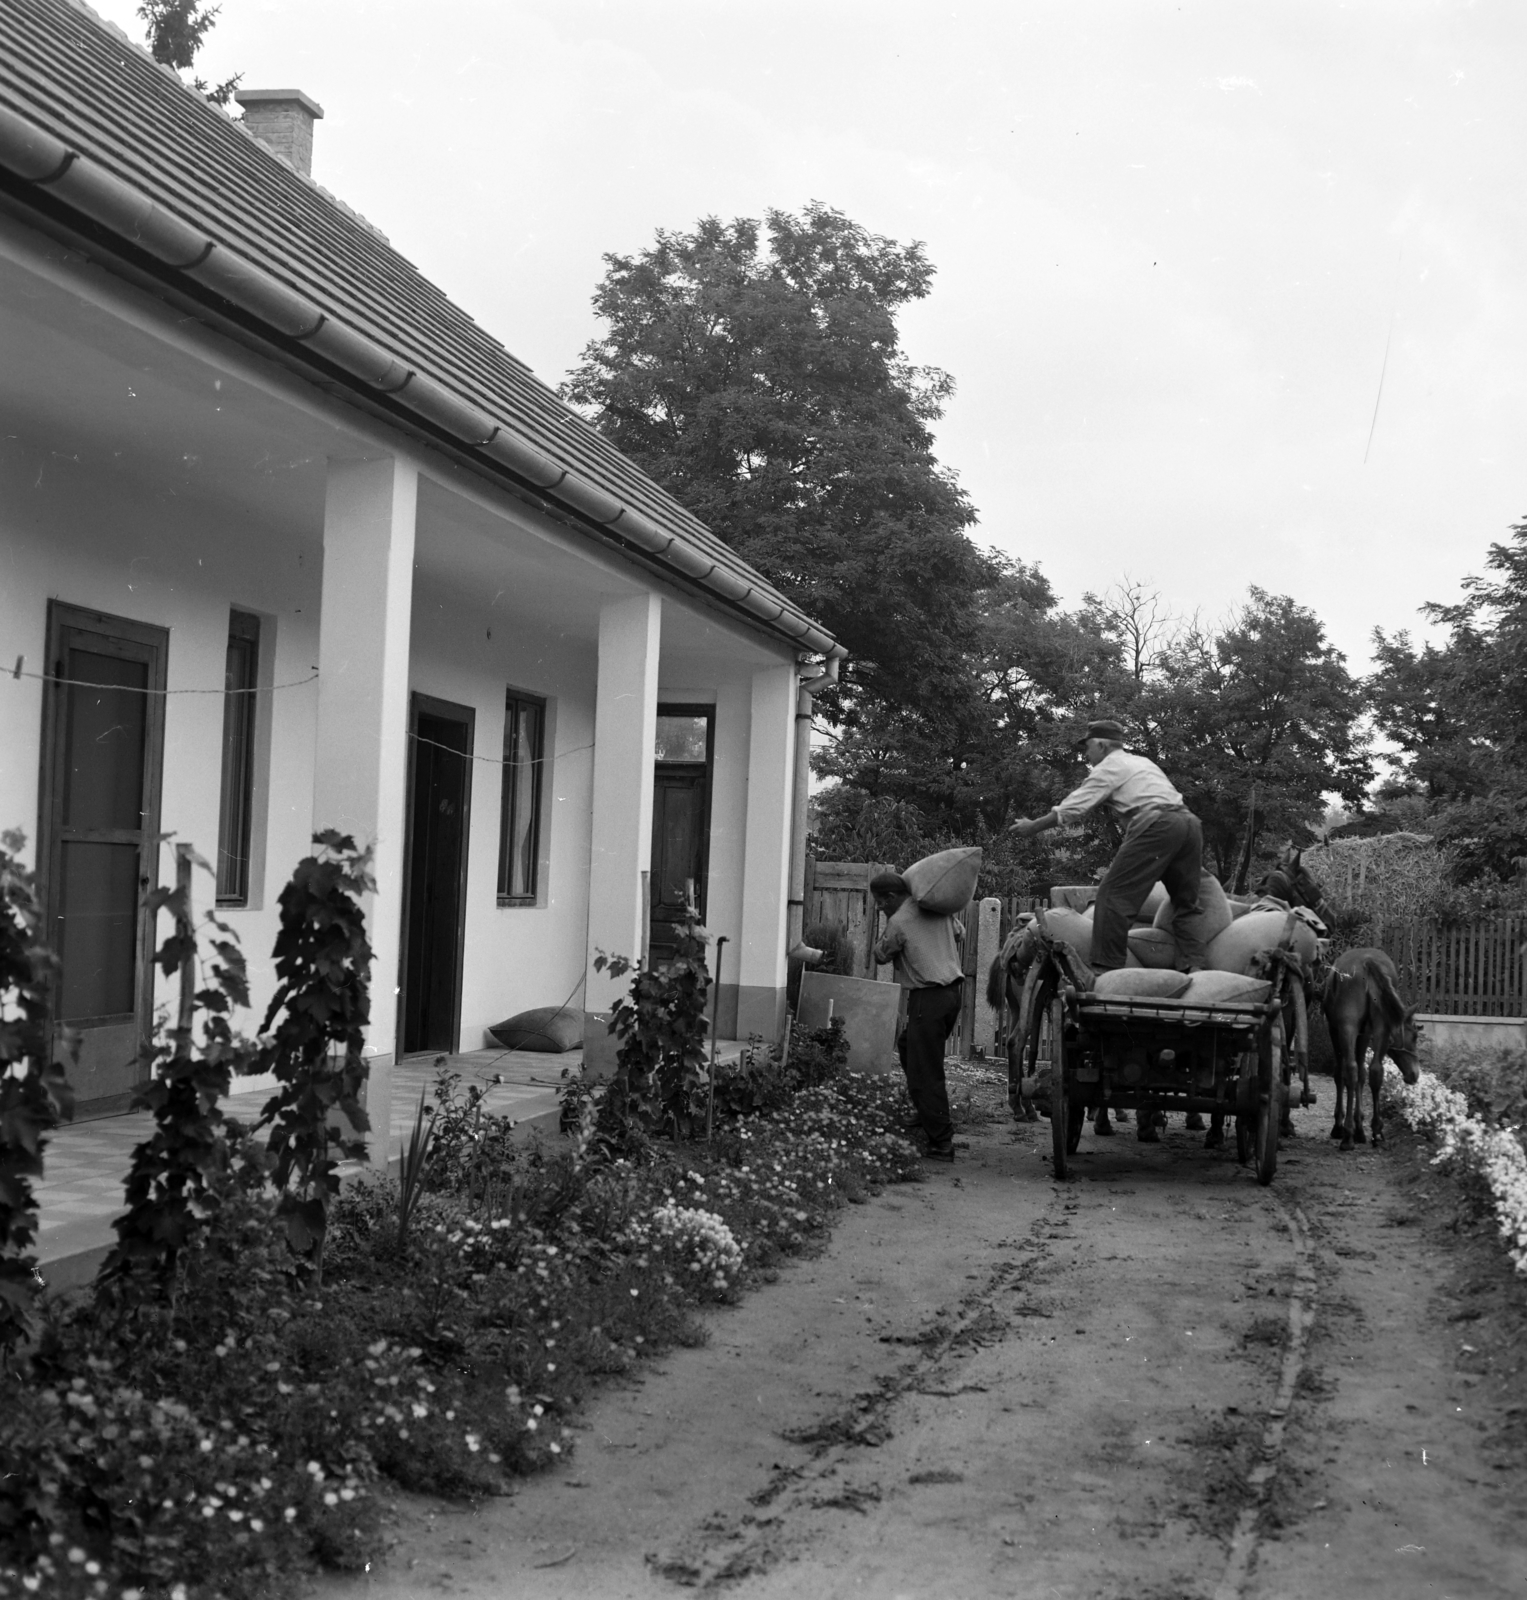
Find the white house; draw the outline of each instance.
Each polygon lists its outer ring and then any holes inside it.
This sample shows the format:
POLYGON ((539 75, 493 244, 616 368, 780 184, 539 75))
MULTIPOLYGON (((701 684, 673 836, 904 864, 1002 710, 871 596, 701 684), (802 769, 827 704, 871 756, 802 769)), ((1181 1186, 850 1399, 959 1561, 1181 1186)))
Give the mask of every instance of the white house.
POLYGON ((62 971, 58 1019, 82 1030, 81 1114, 124 1109, 156 1003, 146 891, 172 874, 170 839, 189 842, 217 865, 216 900, 249 953, 257 1007, 269 996, 277 891, 319 827, 375 842, 372 1117, 384 1129, 390 1065, 401 1053, 479 1048, 488 1024, 534 1004, 608 1008, 616 990, 591 967, 596 950, 637 954, 692 879, 709 929, 728 938, 720 991, 720 1032, 776 1036, 782 1026, 792 871, 803 834, 804 772, 797 729, 813 676, 836 666, 835 642, 621 455, 307 172, 316 104, 294 90, 247 95, 240 126, 72 0, 0 0, 0 822, 29 832, 62 971))

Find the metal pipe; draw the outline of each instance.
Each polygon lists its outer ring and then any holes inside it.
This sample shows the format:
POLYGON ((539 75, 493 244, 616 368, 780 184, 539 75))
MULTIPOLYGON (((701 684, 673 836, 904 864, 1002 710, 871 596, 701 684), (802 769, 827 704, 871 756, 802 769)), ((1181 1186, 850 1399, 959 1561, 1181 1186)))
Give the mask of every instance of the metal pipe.
POLYGON ((840 664, 848 652, 835 644, 828 654, 823 670, 799 682, 795 723, 795 760, 789 891, 787 914, 787 959, 814 965, 822 959, 823 952, 803 943, 805 878, 805 860, 810 770, 809 765, 814 696, 825 687, 838 682, 840 664))

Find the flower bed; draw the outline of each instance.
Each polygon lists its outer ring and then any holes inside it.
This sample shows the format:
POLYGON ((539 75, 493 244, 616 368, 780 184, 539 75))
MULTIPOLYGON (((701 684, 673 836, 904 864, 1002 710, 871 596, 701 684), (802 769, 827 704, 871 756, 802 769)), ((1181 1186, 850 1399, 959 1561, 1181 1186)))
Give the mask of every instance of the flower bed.
POLYGON ((1405 1085, 1393 1065, 1386 1066, 1386 1090, 1402 1115, 1416 1130, 1440 1146, 1431 1162, 1481 1190, 1481 1197, 1491 1208, 1517 1273, 1527 1275, 1527 1152, 1515 1128, 1494 1126, 1474 1114, 1469 1101, 1432 1072, 1423 1071, 1416 1085, 1405 1085))
POLYGON ((364 1180, 332 1205, 321 1290, 290 1249, 274 1195, 255 1184, 231 1194, 180 1264, 173 1299, 124 1312, 96 1298, 53 1313, 34 1349, 0 1378, 0 1595, 272 1599, 315 1564, 362 1569, 383 1551, 380 1496, 395 1487, 466 1497, 505 1492, 514 1476, 542 1469, 572 1448, 571 1419, 593 1384, 659 1350, 704 1339, 697 1306, 734 1300, 783 1260, 823 1238, 837 1207, 920 1171, 912 1145, 895 1131, 907 1108, 900 1079, 846 1076, 802 1090, 767 1113, 722 1119, 709 1143, 656 1141, 634 1157, 599 1157, 585 1140, 515 1143, 500 1118, 464 1114, 448 1080, 440 1088, 438 1157, 403 1219, 397 1181, 364 1180))

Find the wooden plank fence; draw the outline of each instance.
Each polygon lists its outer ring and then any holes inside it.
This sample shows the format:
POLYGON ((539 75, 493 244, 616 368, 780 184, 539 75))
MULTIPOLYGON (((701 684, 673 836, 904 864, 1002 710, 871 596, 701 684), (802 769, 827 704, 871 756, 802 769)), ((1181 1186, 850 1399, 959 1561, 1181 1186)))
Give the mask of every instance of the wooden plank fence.
MULTIPOLYGON (((872 947, 881 930, 881 919, 869 893, 869 883, 874 874, 894 868, 879 863, 837 863, 807 859, 803 927, 834 926, 842 930, 851 954, 849 976, 891 982, 893 969, 873 962, 872 947)), ((965 937, 963 944, 965 982, 959 1034, 960 1054, 971 1056, 975 1043, 977 1008, 984 1006, 985 970, 978 970, 978 944, 979 902, 971 901, 964 910, 965 937)), ((1049 901, 1032 897, 1010 897, 1003 900, 1001 935, 1005 939, 1018 915, 1038 909, 1049 901)), ((998 1018, 998 1039, 1008 1019, 998 1018)))
POLYGON ((1400 975, 1400 990, 1407 1002, 1427 1013, 1448 1015, 1527 1016, 1527 915, 1507 915, 1450 925, 1422 917, 1373 923, 1368 937, 1394 959, 1400 975))

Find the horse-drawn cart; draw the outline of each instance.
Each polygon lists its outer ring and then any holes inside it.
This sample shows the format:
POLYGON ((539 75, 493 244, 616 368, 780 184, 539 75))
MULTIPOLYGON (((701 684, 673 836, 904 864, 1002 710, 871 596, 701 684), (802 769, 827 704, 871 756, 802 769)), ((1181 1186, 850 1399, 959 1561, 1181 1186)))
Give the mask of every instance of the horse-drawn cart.
POLYGON ((1241 1161, 1254 1157, 1258 1182, 1270 1184, 1276 1169, 1279 1125, 1286 1089, 1284 1003, 1280 997, 1249 1004, 1106 995, 1078 989, 1063 979, 1049 1004, 1050 1068, 1049 1102, 1055 1176, 1063 1179, 1088 1113, 1129 1108, 1144 1118, 1156 1111, 1196 1112, 1235 1119, 1241 1161))
MULTIPOLYGON (((1209 1143, 1220 1141, 1225 1118, 1234 1118, 1238 1155, 1243 1164, 1254 1159, 1258 1182, 1268 1185, 1275 1174, 1279 1133, 1296 1093, 1301 1104, 1315 1103, 1308 1087, 1308 1029, 1306 995, 1310 951, 1296 948, 1292 918, 1282 939, 1254 955, 1257 998, 1203 998, 1097 992, 1091 985, 1089 970, 1070 944, 1049 934, 1041 920, 1030 930, 1009 1046, 1010 1101, 1019 1115, 1038 1085, 1038 1064, 1048 1042, 1050 1114, 1056 1177, 1064 1177, 1087 1118, 1127 1109, 1147 1118, 1154 1112, 1207 1113, 1212 1119, 1209 1143), (1290 1081, 1295 1070, 1301 1078, 1297 1091, 1290 1081)), ((1312 934, 1301 942, 1313 948, 1312 934)))

